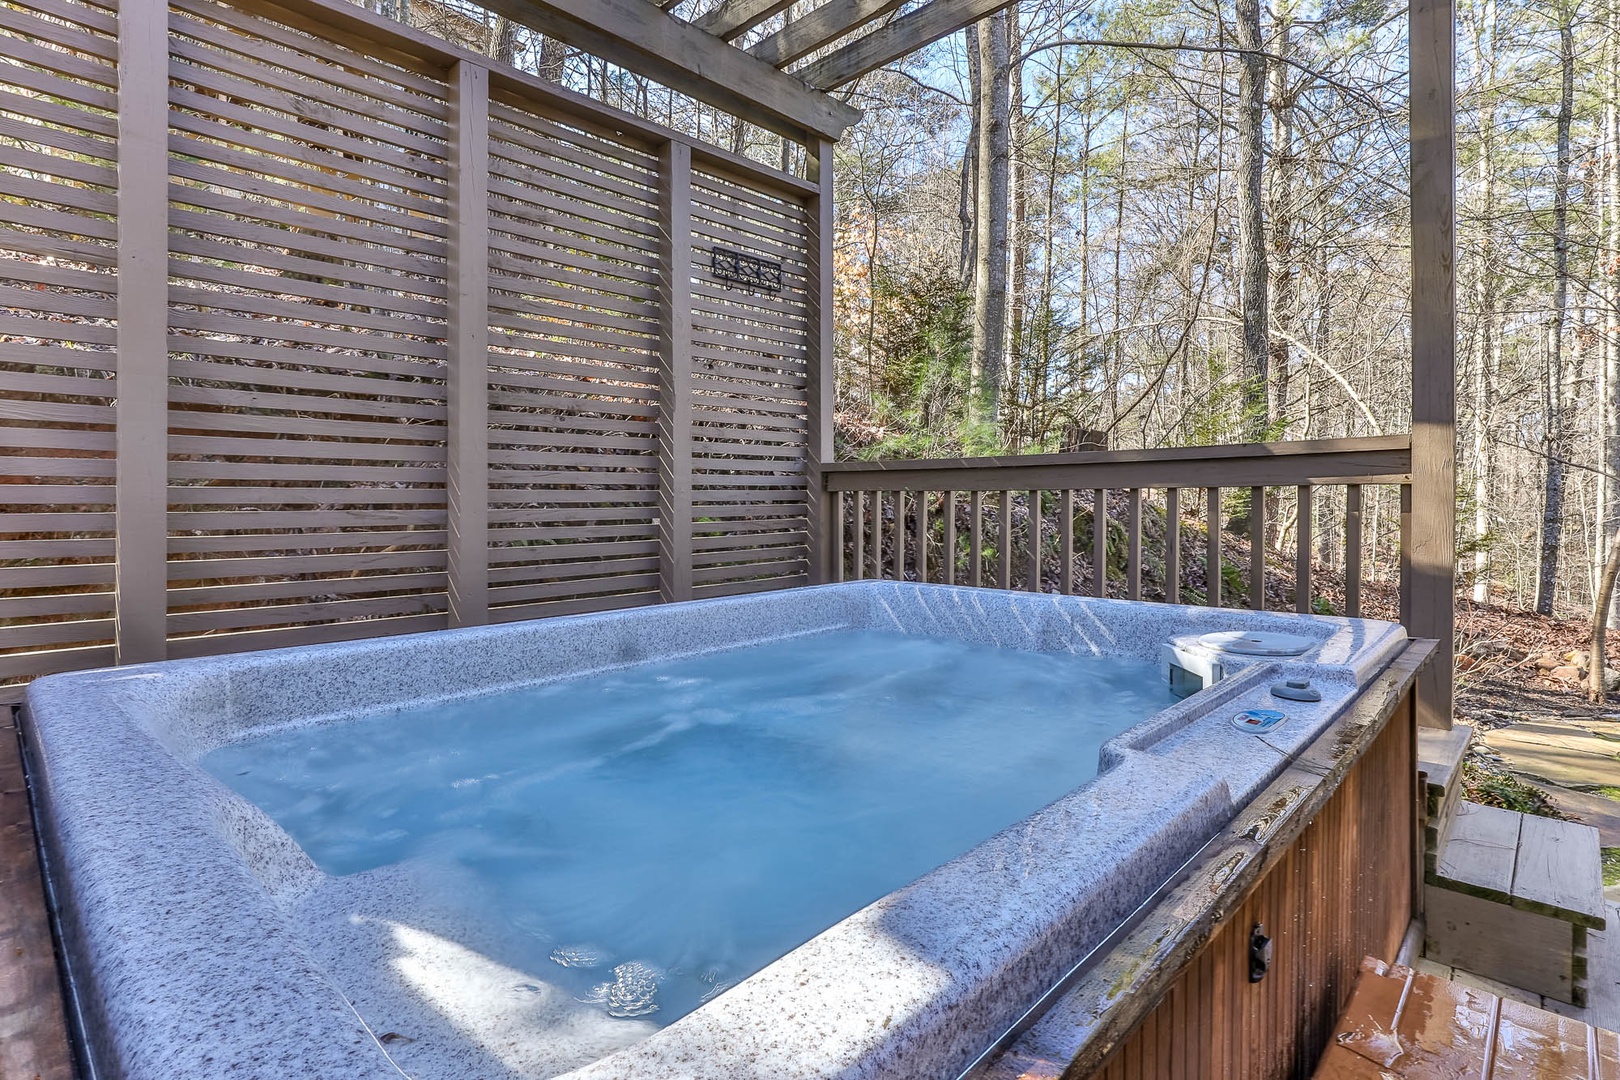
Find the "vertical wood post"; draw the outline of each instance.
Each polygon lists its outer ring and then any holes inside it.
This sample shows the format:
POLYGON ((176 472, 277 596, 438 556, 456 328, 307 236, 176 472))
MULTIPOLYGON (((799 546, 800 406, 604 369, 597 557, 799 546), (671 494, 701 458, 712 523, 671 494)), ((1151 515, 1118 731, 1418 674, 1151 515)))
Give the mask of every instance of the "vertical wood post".
POLYGON ((1005 590, 1012 589, 1011 559, 1012 549, 1012 491, 1002 490, 999 495, 996 582, 996 587, 1005 590))
POLYGON ((1027 569, 1027 588, 1030 593, 1039 593, 1043 591, 1041 540, 1042 515, 1041 492, 1037 490, 1028 491, 1027 539, 1029 551, 1029 563, 1027 569))
MULTIPOLYGON (((817 194, 808 200, 807 211, 810 232, 808 248, 809 320, 808 347, 806 359, 807 453, 805 462, 807 491, 809 578, 811 585, 828 581, 834 542, 828 535, 822 465, 833 460, 834 356, 833 306, 833 143, 822 139, 809 147, 809 178, 817 185, 817 194)), ((902 579, 903 556, 896 550, 896 578, 902 579)), ((924 558, 919 558, 919 580, 926 580, 924 558)))
POLYGON ((1408 569, 1403 595, 1409 593, 1405 624, 1414 635, 1438 640, 1433 661, 1421 676, 1415 692, 1420 726, 1450 728, 1452 716, 1455 546, 1455 130, 1454 97, 1455 44, 1452 0, 1414 0, 1409 13, 1412 307, 1412 516, 1402 542, 1408 569))
POLYGON ((1311 613, 1312 594, 1313 495, 1312 487, 1308 485, 1298 485, 1296 495, 1297 502, 1296 525, 1295 609, 1299 613, 1311 613))
POLYGON ((118 15, 117 328, 115 471, 115 660, 121 665, 167 658, 167 616, 168 194, 168 0, 123 0, 118 15))
POLYGON ((1141 488, 1131 488, 1128 493, 1127 542, 1127 595, 1130 600, 1141 601, 1142 563, 1142 517, 1143 493, 1141 488))
POLYGON ((1167 603, 1176 604, 1180 602, 1180 511, 1179 488, 1166 488, 1165 571, 1165 599, 1167 603))
POLYGON ((944 530, 942 567, 943 571, 942 582, 947 585, 954 585, 957 555, 956 502, 956 491, 944 491, 943 496, 944 530))
POLYGON ((983 505, 983 493, 976 490, 969 492, 970 538, 969 585, 976 588, 983 585, 982 521, 983 505))
POLYGON ((1206 605, 1217 608, 1222 607, 1222 580, 1223 564, 1221 538, 1221 488, 1209 488, 1206 492, 1207 529, 1206 534, 1206 605))
POLYGON ((1359 618, 1362 557, 1362 485, 1353 484, 1346 486, 1345 556, 1345 616, 1359 618))
POLYGON ((1107 596, 1107 491, 1103 489, 1093 489, 1093 527, 1092 548, 1093 576, 1092 587, 1093 595, 1100 598, 1107 596))
POLYGON ((456 63, 450 77, 449 208, 447 363, 448 608, 450 626, 479 626, 489 621, 488 268, 489 229, 488 68, 463 60, 456 63))
POLYGON ((1250 607, 1257 611, 1265 611, 1265 541, 1267 528, 1266 491, 1265 487, 1251 487, 1250 512, 1250 607))
POLYGON ((845 520, 845 503, 841 493, 829 492, 827 496, 830 504, 831 518, 830 530, 833 544, 832 555, 832 581, 841 582, 845 580, 843 552, 844 537, 846 529, 845 520))
MULTIPOLYGON (((659 593, 664 602, 691 599, 693 592, 692 523, 693 400, 692 387, 692 299, 691 148, 687 144, 673 140, 665 144, 660 154, 659 237, 660 311, 658 441, 659 503, 659 593)), ((820 477, 818 469, 811 496, 814 506, 820 506, 820 477)), ((813 519, 811 530, 812 543, 822 523, 813 519)))
POLYGON ((1060 495, 1059 525, 1060 547, 1060 575, 1059 588, 1062 595, 1072 595, 1074 591, 1074 535, 1075 493, 1073 488, 1064 488, 1060 495))

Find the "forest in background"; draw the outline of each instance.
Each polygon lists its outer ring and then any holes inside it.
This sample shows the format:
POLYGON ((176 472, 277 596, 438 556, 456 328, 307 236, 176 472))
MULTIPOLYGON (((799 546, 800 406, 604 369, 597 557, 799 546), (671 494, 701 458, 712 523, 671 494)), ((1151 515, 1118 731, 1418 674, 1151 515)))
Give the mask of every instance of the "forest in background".
MULTIPOLYGON (((1384 0, 1238 0, 1228 8, 1193 0, 1030 0, 850 86, 847 96, 867 114, 840 145, 837 161, 838 450, 847 457, 926 457, 1389 434, 1406 430, 1410 397, 1405 7, 1384 0)), ((1459 569, 1475 598, 1543 609, 1589 607, 1620 512, 1620 10, 1611 0, 1460 0, 1457 6, 1459 569)), ((369 0, 374 9, 456 39, 601 100, 791 168, 795 152, 773 137, 472 7, 418 0, 369 0)), ((1324 497, 1317 536, 1330 566, 1341 510, 1324 497)), ((797 4, 752 33, 766 34, 813 4, 797 4)), ((675 13, 692 18, 716 0, 681 0, 675 13)))

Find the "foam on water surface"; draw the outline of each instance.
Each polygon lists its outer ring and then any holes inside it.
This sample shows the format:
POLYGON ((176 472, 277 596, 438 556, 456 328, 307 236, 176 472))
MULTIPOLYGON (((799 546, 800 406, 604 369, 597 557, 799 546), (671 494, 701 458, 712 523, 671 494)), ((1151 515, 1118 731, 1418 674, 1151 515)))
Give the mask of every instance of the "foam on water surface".
POLYGON ((955 856, 1091 778, 1101 743, 1174 701, 1149 662, 1077 655, 1020 652, 942 639, 862 630, 820 634, 616 670, 504 693, 279 732, 225 746, 203 757, 203 767, 270 814, 330 876, 361 875, 401 863, 427 869, 419 876, 443 882, 443 901, 493 931, 495 962, 566 991, 581 1010, 666 1025, 854 911, 955 856))

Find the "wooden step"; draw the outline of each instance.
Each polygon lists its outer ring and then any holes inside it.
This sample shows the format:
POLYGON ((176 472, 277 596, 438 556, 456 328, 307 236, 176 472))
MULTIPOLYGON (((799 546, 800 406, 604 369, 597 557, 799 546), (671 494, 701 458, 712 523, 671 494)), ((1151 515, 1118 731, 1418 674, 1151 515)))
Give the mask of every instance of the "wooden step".
POLYGON ((1437 855, 1435 870, 1428 883, 1592 929, 1605 929, 1601 860, 1597 830, 1588 826, 1462 801, 1458 806, 1449 834, 1437 855))
POLYGON ((1600 852, 1595 828, 1472 803, 1459 801, 1446 841, 1437 853, 1435 870, 1425 875, 1425 955, 1439 962, 1577 1005, 1585 1004, 1587 983, 1586 936, 1589 929, 1604 930, 1605 918, 1600 852))
POLYGON ((1457 805, 1462 801, 1463 762, 1468 752, 1474 731, 1470 726, 1459 724, 1449 729, 1419 729, 1417 736, 1418 771, 1425 804, 1425 872, 1431 875, 1436 871, 1436 859, 1448 836, 1457 805))

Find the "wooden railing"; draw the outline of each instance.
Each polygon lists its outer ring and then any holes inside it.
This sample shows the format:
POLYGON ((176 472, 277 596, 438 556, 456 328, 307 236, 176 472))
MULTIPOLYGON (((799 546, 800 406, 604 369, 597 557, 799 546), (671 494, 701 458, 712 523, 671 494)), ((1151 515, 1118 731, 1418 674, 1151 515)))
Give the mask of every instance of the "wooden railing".
POLYGON ((1410 515, 1411 441, 1403 435, 1370 438, 955 460, 847 462, 824 466, 830 536, 828 578, 835 581, 881 578, 1108 596, 1109 537, 1122 517, 1125 553, 1121 593, 1129 599, 1143 599, 1145 505, 1152 492, 1162 492, 1163 600, 1214 606, 1230 603, 1222 573, 1223 492, 1247 491, 1248 607, 1266 608, 1268 514, 1283 503, 1270 490, 1293 491, 1294 610, 1316 611, 1312 580, 1319 487, 1343 488, 1343 614, 1359 615, 1365 566, 1364 488, 1375 485, 1399 486, 1398 517, 1403 530, 1410 515), (1204 590, 1183 589, 1181 523, 1193 511, 1205 519, 1204 590), (1089 537, 1075 526, 1082 511, 1090 511, 1089 537), (1076 570, 1080 553, 1089 554, 1086 580, 1076 570), (1046 571, 1055 546, 1057 574, 1046 571))

